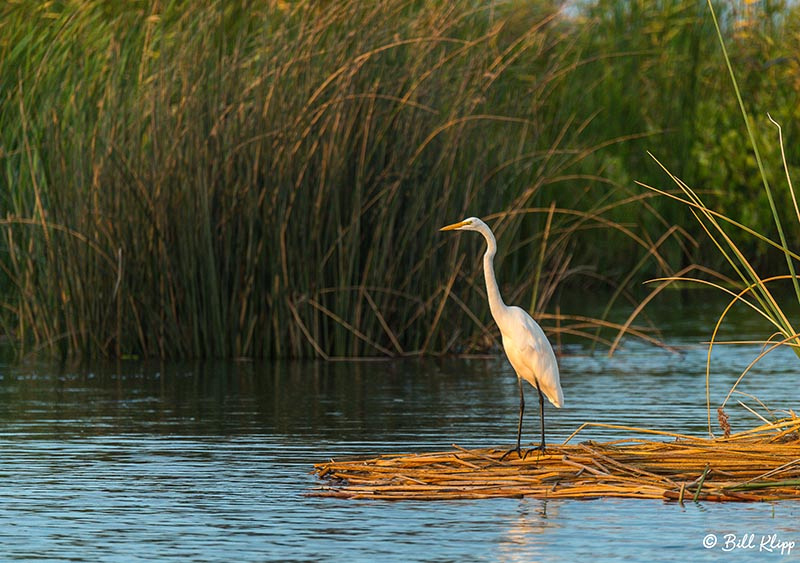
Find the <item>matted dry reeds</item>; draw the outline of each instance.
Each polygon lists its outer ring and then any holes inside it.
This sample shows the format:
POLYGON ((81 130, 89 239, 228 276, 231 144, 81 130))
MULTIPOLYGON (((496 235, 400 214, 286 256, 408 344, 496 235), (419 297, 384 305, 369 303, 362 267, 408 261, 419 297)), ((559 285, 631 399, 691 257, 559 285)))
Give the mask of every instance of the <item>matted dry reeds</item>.
POLYGON ((327 483, 310 493, 315 496, 362 499, 419 500, 468 499, 499 497, 574 498, 622 497, 701 501, 768 501, 800 498, 800 418, 792 417, 722 438, 709 439, 628 427, 585 423, 561 445, 548 447, 544 455, 534 451, 525 459, 517 459, 515 453, 501 461, 502 449, 467 450, 454 445, 454 451, 401 455, 387 455, 365 460, 331 461, 315 465, 314 472, 327 483), (588 425, 670 437, 671 442, 633 438, 600 443, 590 441, 570 445, 571 439, 588 425))

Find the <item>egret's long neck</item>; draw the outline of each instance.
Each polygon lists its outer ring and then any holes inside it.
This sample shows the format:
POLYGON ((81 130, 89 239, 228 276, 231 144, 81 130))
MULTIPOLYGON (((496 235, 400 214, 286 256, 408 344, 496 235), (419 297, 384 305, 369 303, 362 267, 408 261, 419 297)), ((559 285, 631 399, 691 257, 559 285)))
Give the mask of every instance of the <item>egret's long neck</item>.
POLYGON ((493 263, 497 248, 496 240, 492 232, 488 228, 480 230, 487 242, 487 249, 484 255, 483 260, 484 271, 487 294, 491 312, 495 321, 499 323, 506 309, 506 306, 502 299, 495 276, 493 263))

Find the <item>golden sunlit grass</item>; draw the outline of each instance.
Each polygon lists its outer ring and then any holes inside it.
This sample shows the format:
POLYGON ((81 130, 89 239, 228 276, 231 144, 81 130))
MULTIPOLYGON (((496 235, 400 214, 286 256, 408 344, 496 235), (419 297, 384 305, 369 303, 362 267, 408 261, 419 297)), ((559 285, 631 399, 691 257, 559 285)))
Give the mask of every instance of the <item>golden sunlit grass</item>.
POLYGON ((538 456, 533 452, 525 459, 500 459, 505 449, 465 449, 457 446, 451 451, 418 454, 388 455, 370 459, 325 462, 315 465, 314 472, 327 483, 311 492, 315 496, 385 500, 435 500, 515 497, 584 499, 606 497, 661 499, 676 501, 768 501, 800 498, 800 419, 792 417, 723 438, 709 439, 643 429, 601 424, 584 424, 560 446, 549 446, 546 454, 538 456), (599 443, 590 441, 574 444, 572 439, 588 425, 659 436, 661 440, 635 438, 599 443))

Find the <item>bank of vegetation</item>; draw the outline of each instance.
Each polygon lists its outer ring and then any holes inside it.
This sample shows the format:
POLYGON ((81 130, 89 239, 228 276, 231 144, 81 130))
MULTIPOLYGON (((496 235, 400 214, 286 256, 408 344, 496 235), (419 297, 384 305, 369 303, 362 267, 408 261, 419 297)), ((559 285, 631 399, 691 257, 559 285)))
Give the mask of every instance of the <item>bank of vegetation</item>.
MULTIPOLYGON (((635 281, 674 274, 690 264, 727 267, 684 207, 634 183, 676 188, 647 152, 703 193, 709 205, 772 237, 774 223, 705 2, 682 0, 561 2, 421 2, 402 0, 319 2, 88 2, 9 2, 0 7, 0 318, 4 335, 23 352, 40 351, 64 357, 339 357, 428 354, 485 349, 495 342, 482 292, 478 240, 440 236, 436 229, 468 215, 481 215, 495 228, 500 244, 497 272, 509 300, 535 311, 551 334, 576 334, 610 344, 618 329, 561 306, 583 292, 603 293, 616 303, 637 300, 635 281)), ((779 143, 766 112, 783 125, 786 163, 800 163, 798 136, 800 77, 800 9, 777 2, 725 3, 718 7, 723 32, 772 181, 785 182, 779 143)), ((764 272, 785 264, 783 255, 738 232, 736 242, 764 272)), ((790 209, 789 190, 776 189, 778 209, 790 209)), ((789 245, 799 242, 800 231, 787 233, 789 245)))

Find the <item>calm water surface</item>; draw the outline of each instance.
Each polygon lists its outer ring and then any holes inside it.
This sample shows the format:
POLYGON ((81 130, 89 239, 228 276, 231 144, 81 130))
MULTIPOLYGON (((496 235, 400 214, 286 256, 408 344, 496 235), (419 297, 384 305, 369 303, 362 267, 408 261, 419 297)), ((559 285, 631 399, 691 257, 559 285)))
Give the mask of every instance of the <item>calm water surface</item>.
MULTIPOLYGON (((123 364, 74 370, 36 364, 2 366, 0 381, 0 561, 576 561, 591 558, 596 561, 791 560, 800 554, 800 507, 797 503, 680 505, 654 501, 604 499, 588 501, 515 499, 439 502, 366 502, 306 497, 320 483, 309 473, 313 463, 334 457, 466 447, 509 445, 515 440, 517 399, 515 376, 505 361, 493 359, 330 364, 316 363, 123 364), (790 553, 761 550, 760 540, 770 534, 798 545, 790 553), (754 533, 754 546, 724 550, 727 533, 741 540, 754 533), (709 533, 718 540, 715 548, 702 547, 709 533)), ((547 407, 549 440, 560 443, 583 421, 633 425, 700 435, 705 432, 705 339, 720 308, 691 308, 664 313, 663 328, 677 354, 630 342, 612 359, 575 345, 560 358, 566 408, 547 407)), ((743 383, 741 390, 756 395, 771 409, 798 409, 798 360, 793 354, 781 351, 768 356, 743 383)), ((717 403, 759 349, 724 347, 715 352, 712 395, 717 403)), ((752 427, 760 421, 733 401, 728 410, 734 430, 752 427)), ((627 435, 619 430, 593 429, 582 432, 580 439, 609 439, 627 435)), ((525 438, 535 439, 539 426, 533 407, 526 417, 525 438)), ((759 329, 740 320, 737 336, 759 329)), ((758 409, 756 402, 743 395, 738 398, 758 409)))

